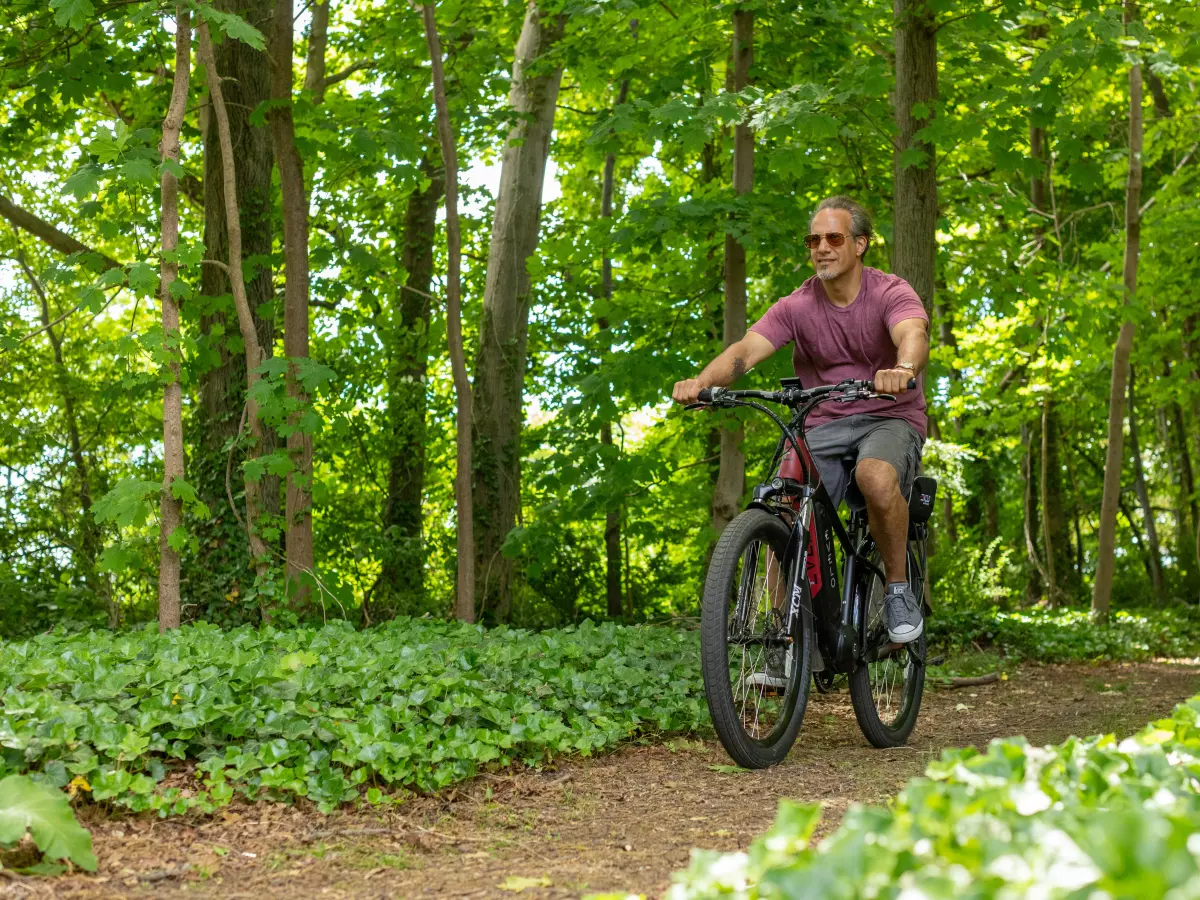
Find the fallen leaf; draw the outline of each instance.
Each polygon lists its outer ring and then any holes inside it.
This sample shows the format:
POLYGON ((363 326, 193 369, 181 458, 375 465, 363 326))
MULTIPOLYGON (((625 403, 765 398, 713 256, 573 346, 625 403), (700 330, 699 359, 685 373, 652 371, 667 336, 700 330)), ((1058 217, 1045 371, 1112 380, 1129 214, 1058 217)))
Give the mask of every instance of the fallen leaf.
POLYGON ((958 702, 955 707, 956 711, 966 711, 970 709, 970 708, 966 703, 958 702))
POLYGON ((545 876, 537 878, 531 878, 524 876, 508 876, 503 884, 498 885, 498 889, 518 893, 519 893, 531 888, 542 887, 550 887, 552 883, 551 879, 545 876))

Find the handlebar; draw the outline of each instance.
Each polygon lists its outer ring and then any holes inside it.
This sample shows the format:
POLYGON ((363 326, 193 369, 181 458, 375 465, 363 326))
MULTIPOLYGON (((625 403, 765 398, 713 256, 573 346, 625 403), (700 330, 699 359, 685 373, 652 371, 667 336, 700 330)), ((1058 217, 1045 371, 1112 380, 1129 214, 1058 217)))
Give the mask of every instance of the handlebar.
MULTIPOLYGON (((699 398, 700 404, 715 404, 725 401, 749 400, 758 399, 794 407, 810 401, 827 399, 842 402, 879 398, 896 400, 894 395, 876 393, 873 380, 847 380, 835 385, 820 386, 812 389, 787 388, 777 391, 742 390, 734 391, 721 387, 700 389, 699 398), (836 393, 842 395, 837 397, 829 396, 836 393)), ((906 386, 910 390, 916 389, 917 379, 911 378, 906 386)))

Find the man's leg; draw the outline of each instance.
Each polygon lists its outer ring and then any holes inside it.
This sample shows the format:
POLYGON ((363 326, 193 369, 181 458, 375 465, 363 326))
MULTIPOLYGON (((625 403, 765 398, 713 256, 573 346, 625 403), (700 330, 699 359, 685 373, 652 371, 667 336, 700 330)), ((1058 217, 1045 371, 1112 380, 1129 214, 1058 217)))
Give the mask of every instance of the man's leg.
POLYGON ((909 523, 908 503, 901 491, 898 473, 892 464, 881 459, 867 458, 859 460, 855 472, 855 480, 866 502, 871 534, 879 548, 888 583, 907 582, 907 538, 909 523))
POLYGON ((855 482, 866 503, 870 530, 881 555, 886 575, 885 608, 889 635, 892 641, 904 643, 915 640, 923 633, 923 618, 915 594, 908 581, 907 556, 909 513, 907 498, 919 462, 922 439, 912 427, 900 419, 877 421, 860 443, 855 482))

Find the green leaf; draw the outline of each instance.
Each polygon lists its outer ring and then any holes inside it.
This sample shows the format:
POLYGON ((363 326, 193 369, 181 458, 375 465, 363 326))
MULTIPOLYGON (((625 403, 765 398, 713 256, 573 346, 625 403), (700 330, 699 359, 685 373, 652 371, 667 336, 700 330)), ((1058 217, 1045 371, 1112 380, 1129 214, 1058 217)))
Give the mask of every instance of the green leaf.
POLYGON ((66 859, 87 871, 95 871, 97 867, 90 834, 77 824, 66 795, 52 787, 34 782, 25 775, 10 775, 0 781, 0 843, 10 847, 22 839, 28 830, 39 850, 49 859, 66 859))
POLYGON ((76 170, 66 181, 63 186, 63 191, 79 200, 82 200, 95 194, 99 189, 100 182, 103 176, 103 170, 95 164, 87 163, 76 170))
POLYGON ((77 31, 83 30, 89 18, 93 16, 95 10, 91 0, 50 0, 50 6, 55 12, 55 23, 60 27, 67 26, 77 31))
POLYGON ((265 39, 262 33, 236 14, 220 11, 206 4, 200 4, 198 8, 201 15, 211 26, 229 38, 242 41, 257 50, 262 50, 265 45, 265 39))

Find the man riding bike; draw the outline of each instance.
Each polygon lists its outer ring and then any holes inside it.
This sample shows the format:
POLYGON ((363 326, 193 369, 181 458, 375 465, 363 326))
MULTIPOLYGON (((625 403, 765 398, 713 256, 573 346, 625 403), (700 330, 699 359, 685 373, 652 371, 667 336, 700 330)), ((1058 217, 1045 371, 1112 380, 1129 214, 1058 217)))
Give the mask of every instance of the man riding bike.
MULTIPOLYGON (((889 637, 897 644, 918 640, 924 629, 922 611, 909 584, 906 563, 909 510, 907 498, 916 475, 926 432, 926 406, 921 375, 929 356, 929 318, 917 294, 904 279, 862 265, 873 235, 870 216, 861 205, 847 197, 833 196, 819 203, 805 240, 816 274, 791 294, 775 303, 741 340, 727 348, 696 377, 675 383, 672 399, 684 405, 696 402, 702 389, 727 386, 784 345, 794 343, 793 368, 805 387, 837 383, 845 379, 873 380, 877 392, 897 395, 896 402, 878 399, 823 405, 810 415, 807 441, 822 480, 836 506, 849 495, 850 503, 865 503, 871 532, 879 548, 887 580, 885 604, 889 637), (908 391, 908 382, 916 377, 916 390, 908 391)), ((780 476, 800 479, 799 463, 790 449, 781 463, 780 476)))

